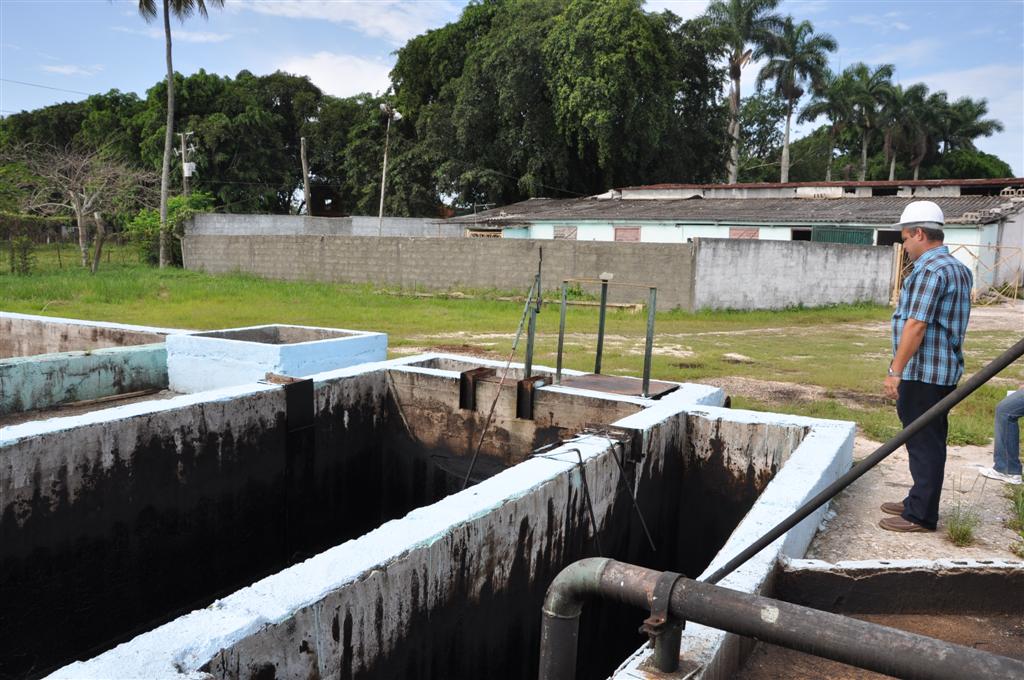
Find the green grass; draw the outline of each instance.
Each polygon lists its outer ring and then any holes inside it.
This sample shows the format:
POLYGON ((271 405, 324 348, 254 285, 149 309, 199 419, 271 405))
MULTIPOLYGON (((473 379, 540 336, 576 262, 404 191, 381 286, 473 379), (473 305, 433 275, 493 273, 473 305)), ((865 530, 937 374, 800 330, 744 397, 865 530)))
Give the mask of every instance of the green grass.
POLYGON ((974 542, 974 534, 981 521, 980 513, 974 505, 958 500, 946 515, 945 519, 946 523, 947 536, 957 547, 964 547, 974 542))
MULTIPOLYGON (((210 329, 278 322, 386 331, 393 354, 420 348, 443 348, 487 353, 499 359, 508 355, 524 302, 502 300, 510 291, 459 291, 474 296, 468 300, 457 295, 425 297, 366 285, 273 281, 242 274, 215 276, 175 269, 161 270, 139 264, 134 248, 113 246, 105 249, 104 261, 95 277, 74 264, 75 250, 65 245, 60 268, 54 246, 37 249, 37 272, 29 276, 14 276, 0 269, 0 310, 170 327, 210 329)), ((825 388, 818 400, 774 399, 770 403, 735 397, 735 407, 857 421, 865 435, 882 442, 900 430, 893 405, 879 396, 889 356, 888 307, 869 305, 773 311, 660 312, 657 316, 652 376, 657 379, 695 381, 734 376, 825 388), (749 357, 741 364, 727 359, 726 353, 749 357)), ((640 375, 647 314, 623 310, 608 311, 603 373, 640 375)), ((950 442, 984 444, 991 438, 994 407, 1006 390, 1003 385, 984 387, 950 413, 950 442)), ((599 313, 593 306, 568 308, 565 366, 572 369, 592 370, 599 313)), ((1012 332, 969 333, 967 345, 967 373, 975 371, 1019 338, 1012 332)), ((554 366, 559 318, 556 295, 551 295, 538 319, 535 363, 554 366)), ((1018 362, 1002 375, 1024 383, 1024 366, 1018 362)), ((523 359, 525 336, 517 357, 523 359)))

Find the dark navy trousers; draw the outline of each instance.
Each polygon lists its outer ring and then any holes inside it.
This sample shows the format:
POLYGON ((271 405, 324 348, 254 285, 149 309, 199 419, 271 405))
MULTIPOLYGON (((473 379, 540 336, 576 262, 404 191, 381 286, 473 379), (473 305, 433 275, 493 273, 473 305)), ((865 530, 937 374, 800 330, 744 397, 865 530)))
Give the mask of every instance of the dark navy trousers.
MULTIPOLYGON (((934 530, 937 524, 940 498, 942 489, 947 452, 948 410, 934 419, 905 443, 909 456, 909 465, 913 485, 904 501, 903 518, 934 530)), ((897 415, 905 428, 955 389, 955 385, 947 386, 915 381, 902 380, 898 386, 897 415)))

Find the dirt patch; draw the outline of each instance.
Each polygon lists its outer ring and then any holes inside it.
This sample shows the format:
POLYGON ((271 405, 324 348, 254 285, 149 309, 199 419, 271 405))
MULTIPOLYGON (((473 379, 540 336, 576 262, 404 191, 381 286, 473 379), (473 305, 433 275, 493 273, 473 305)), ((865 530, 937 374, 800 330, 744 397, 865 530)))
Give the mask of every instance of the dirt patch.
MULTIPOLYGON (((859 615, 855 618, 1018 659, 1024 659, 1024 620, 1017 613, 976 616, 936 615, 859 615)), ((890 677, 773 645, 759 643, 742 670, 736 677, 740 680, 763 680, 785 678, 792 680, 872 680, 890 677)))
MULTIPOLYGON (((1006 526, 1011 514, 1010 502, 1005 496, 1005 484, 979 476, 976 466, 992 466, 992 446, 949 446, 948 450, 938 530, 934 532, 905 534, 886 531, 878 527, 878 521, 885 515, 878 509, 882 502, 900 502, 911 485, 906 448, 902 447, 856 481, 833 500, 827 518, 808 550, 807 557, 833 562, 848 560, 895 559, 979 559, 994 558, 1018 560, 1010 547, 1021 542, 1018 535, 1006 526), (981 522, 975 533, 975 543, 957 548, 947 537, 945 519, 957 503, 977 509, 981 522)), ((855 440, 854 461, 864 459, 881 445, 877 442, 859 437, 855 440)))

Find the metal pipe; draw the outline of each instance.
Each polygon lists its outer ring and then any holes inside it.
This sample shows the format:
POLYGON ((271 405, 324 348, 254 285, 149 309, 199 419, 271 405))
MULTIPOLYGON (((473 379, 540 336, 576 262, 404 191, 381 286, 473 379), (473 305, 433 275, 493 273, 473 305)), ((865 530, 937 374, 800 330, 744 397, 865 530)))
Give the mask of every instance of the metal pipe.
POLYGON ((601 290, 598 335, 594 374, 601 374, 601 368, 604 339, 607 302, 609 280, 605 279, 601 279, 601 290))
POLYGON ((652 358, 655 318, 657 287, 649 287, 649 293, 647 331, 644 358, 643 378, 642 387, 642 397, 649 397, 650 378, 652 358))
POLYGON ((1024 338, 1015 344, 910 424, 903 430, 785 519, 770 531, 741 552, 703 581, 710 583, 717 583, 730 573, 777 539, 901 446, 933 420, 948 411, 1003 369, 1024 354, 1024 338))
MULTIPOLYGON (((939 680, 1024 678, 1024 662, 907 632, 756 595, 743 593, 680 577, 670 595, 669 612, 675 619, 693 622, 862 668, 903 678, 939 680)), ((579 620, 585 600, 595 596, 646 609, 650 609, 655 586, 662 572, 607 559, 587 558, 570 565, 556 577, 548 589, 543 608, 539 680, 573 680, 575 673, 579 620)))
POLYGON ((561 384, 561 380, 563 363, 563 353, 567 303, 568 281, 563 281, 561 292, 561 300, 559 330, 556 365, 556 376, 555 380, 556 384, 561 384))
POLYGON ((524 374, 525 379, 532 377, 532 367, 535 341, 537 310, 535 306, 531 306, 529 317, 528 331, 526 352, 524 374))

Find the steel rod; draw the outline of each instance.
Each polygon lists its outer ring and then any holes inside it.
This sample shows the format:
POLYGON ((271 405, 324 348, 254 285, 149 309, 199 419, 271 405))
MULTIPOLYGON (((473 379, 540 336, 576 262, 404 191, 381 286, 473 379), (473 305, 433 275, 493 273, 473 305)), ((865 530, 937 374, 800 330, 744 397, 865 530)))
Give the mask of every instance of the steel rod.
POLYGON ((642 386, 642 396, 646 398, 649 394, 654 332, 657 289, 656 287, 650 287, 649 292, 647 330, 644 357, 643 379, 642 386))
POLYGON ((556 384, 561 384, 563 361, 563 354, 567 303, 568 285, 568 281, 563 281, 561 293, 559 332, 557 348, 556 369, 556 376, 555 380, 556 384))
POLYGON ((599 317, 599 323, 594 374, 601 374, 601 369, 605 328, 608 288, 609 280, 601 279, 601 291, 599 317))
MULTIPOLYGON (((761 596, 744 593, 680 577, 671 593, 668 611, 674 621, 690 621, 869 670, 908 679, 955 680, 966 678, 982 680, 1024 677, 1024 662, 904 631, 761 596)), ((655 587, 661 572, 604 558, 587 558, 570 565, 555 578, 547 592, 543 608, 539 680, 572 680, 575 676, 579 620, 585 600, 596 597, 650 610, 655 587)), ((668 655, 667 647, 663 646, 662 655, 668 655)))
POLYGON ((915 420, 894 437, 882 445, 871 454, 756 541, 704 580, 708 583, 717 583, 730 573, 777 539, 904 444, 933 420, 945 413, 1014 361, 1024 355, 1024 338, 1015 344, 915 420))
POLYGON ((535 306, 531 306, 529 317, 527 341, 526 353, 524 371, 524 377, 529 379, 532 375, 532 369, 535 341, 537 310, 535 306))

